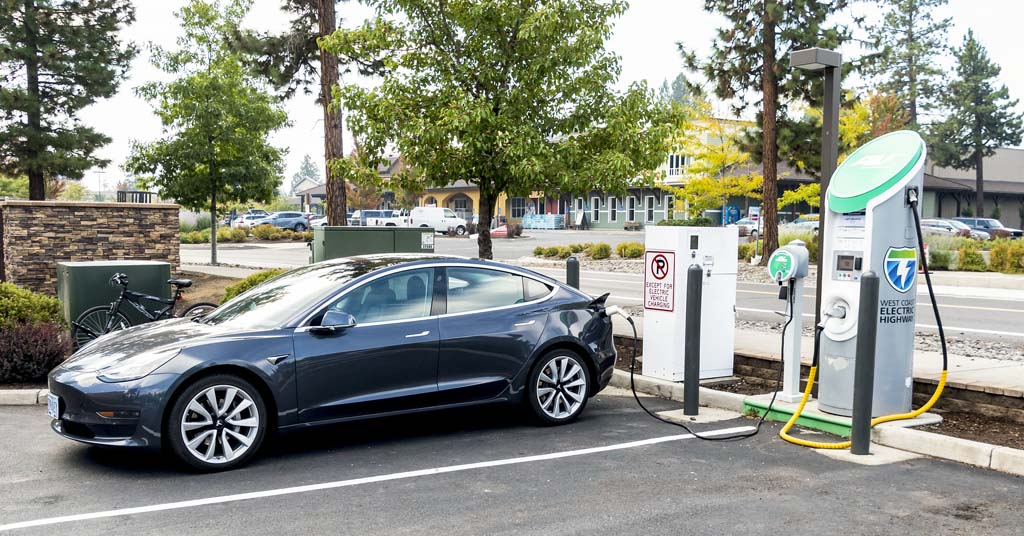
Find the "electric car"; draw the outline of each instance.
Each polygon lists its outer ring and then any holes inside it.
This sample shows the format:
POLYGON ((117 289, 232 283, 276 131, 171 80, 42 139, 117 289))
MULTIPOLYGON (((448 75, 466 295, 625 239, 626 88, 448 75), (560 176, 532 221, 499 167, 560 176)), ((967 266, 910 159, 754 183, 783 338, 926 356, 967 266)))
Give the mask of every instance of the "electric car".
POLYGON ((119 447, 163 448, 197 470, 215 471, 237 467, 252 458, 268 433, 302 427, 433 409, 497 402, 521 404, 543 425, 566 424, 578 418, 589 398, 609 384, 615 359, 612 330, 603 302, 533 271, 494 262, 438 256, 388 254, 336 259, 294 269, 247 291, 200 318, 161 321, 114 332, 84 346, 49 375, 51 429, 64 437, 85 443, 119 447))

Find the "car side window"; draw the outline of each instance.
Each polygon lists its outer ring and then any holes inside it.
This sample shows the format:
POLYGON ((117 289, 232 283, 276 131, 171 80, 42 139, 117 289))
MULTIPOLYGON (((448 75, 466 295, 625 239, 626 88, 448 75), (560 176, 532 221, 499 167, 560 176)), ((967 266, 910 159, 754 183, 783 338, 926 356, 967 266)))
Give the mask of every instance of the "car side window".
POLYGON ((444 209, 444 216, 448 218, 453 218, 457 217, 455 213, 450 209, 444 209))
POLYGON ((448 278, 447 313, 458 313, 519 304, 525 301, 523 277, 515 274, 495 270, 471 268, 451 267, 447 269, 448 278))
POLYGON ((348 293, 331 305, 330 309, 348 313, 355 317, 357 324, 424 318, 430 316, 433 291, 433 268, 426 268, 404 271, 369 282, 348 293))
POLYGON ((550 293, 553 287, 539 281, 524 276, 524 292, 526 301, 532 301, 542 298, 550 293))

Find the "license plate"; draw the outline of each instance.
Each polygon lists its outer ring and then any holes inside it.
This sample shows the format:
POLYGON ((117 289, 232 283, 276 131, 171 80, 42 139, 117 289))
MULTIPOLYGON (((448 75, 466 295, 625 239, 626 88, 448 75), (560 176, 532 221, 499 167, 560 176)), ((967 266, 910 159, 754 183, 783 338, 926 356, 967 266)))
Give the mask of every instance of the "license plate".
POLYGON ((48 394, 48 399, 47 397, 48 404, 47 415, 54 419, 59 419, 59 397, 53 394, 48 394))

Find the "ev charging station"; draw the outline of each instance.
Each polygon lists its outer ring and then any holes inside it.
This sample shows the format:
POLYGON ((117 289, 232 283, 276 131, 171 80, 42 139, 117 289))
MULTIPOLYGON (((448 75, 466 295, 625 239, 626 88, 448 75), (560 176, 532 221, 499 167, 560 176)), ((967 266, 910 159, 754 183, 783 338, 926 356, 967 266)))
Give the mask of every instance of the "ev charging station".
POLYGON ((698 336, 700 340, 700 379, 731 376, 733 372, 738 234, 737 228, 717 227, 650 226, 646 228, 645 247, 643 370, 644 375, 676 382, 684 380, 684 356, 682 351, 687 337, 698 336), (686 291, 689 268, 695 264, 702 268, 702 293, 700 334, 686 334, 686 291))
POLYGON ((821 309, 823 319, 818 408, 829 413, 850 417, 853 410, 855 358, 858 334, 858 313, 862 307, 878 307, 872 416, 890 415, 911 410, 913 378, 912 374, 917 293, 916 280, 918 265, 917 231, 912 210, 920 210, 917 200, 923 190, 923 169, 926 158, 926 144, 915 131, 898 131, 874 139, 850 155, 833 174, 825 198, 826 224, 820 267, 823 271, 821 309), (861 275, 869 270, 880 276, 879 303, 858 303, 861 275))
POLYGON ((783 331, 783 390, 775 395, 780 401, 792 403, 799 401, 802 396, 800 388, 801 356, 801 342, 803 331, 803 300, 804 280, 808 274, 809 266, 809 252, 802 241, 795 240, 777 249, 769 258, 768 267, 769 274, 780 286, 781 291, 780 298, 787 300, 787 319, 783 331))

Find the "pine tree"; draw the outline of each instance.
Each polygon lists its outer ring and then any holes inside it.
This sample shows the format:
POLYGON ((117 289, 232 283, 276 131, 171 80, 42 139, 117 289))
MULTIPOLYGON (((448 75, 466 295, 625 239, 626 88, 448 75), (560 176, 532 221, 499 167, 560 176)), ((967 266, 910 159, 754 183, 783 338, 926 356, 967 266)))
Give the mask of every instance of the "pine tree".
POLYGON ((989 57, 985 48, 974 38, 973 31, 968 31, 962 46, 955 51, 957 63, 955 71, 956 77, 951 83, 941 102, 944 108, 949 109, 949 116, 935 126, 930 134, 932 157, 937 164, 962 170, 975 169, 976 177, 976 217, 984 217, 983 158, 993 155, 997 147, 1019 145, 1022 139, 1022 115, 1014 110, 1018 103, 1017 99, 1010 99, 1007 87, 996 82, 1001 70, 989 57))
POLYGON ((765 251, 770 252, 778 247, 777 207, 778 193, 777 189, 780 127, 780 122, 785 120, 786 102, 805 101, 814 104, 820 102, 822 93, 819 75, 790 67, 787 51, 817 46, 833 50, 850 37, 846 26, 830 24, 831 17, 848 6, 848 0, 825 2, 814 0, 794 0, 790 1, 764 0, 755 3, 733 0, 705 0, 705 10, 726 17, 727 24, 717 29, 717 39, 713 42, 710 57, 704 61, 678 43, 688 68, 698 71, 710 81, 715 97, 734 103, 734 112, 738 115, 751 104, 759 106, 758 121, 760 126, 763 191, 762 218, 764 222, 765 251))
POLYGON ((297 195, 296 187, 304 181, 308 180, 317 184, 321 184, 320 174, 313 162, 310 155, 306 154, 301 162, 299 171, 293 175, 290 189, 291 195, 297 195))
POLYGON ((879 54, 875 60, 866 66, 865 73, 879 78, 877 88, 880 92, 896 95, 905 109, 911 126, 915 128, 919 121, 920 110, 929 108, 938 102, 944 86, 943 71, 934 60, 948 51, 947 34, 951 24, 951 18, 936 20, 933 16, 933 9, 947 4, 949 0, 882 0, 887 8, 881 22, 868 28, 879 54))
POLYGON ((98 99, 113 96, 136 52, 135 46, 119 41, 118 30, 134 21, 134 9, 128 0, 25 0, 0 2, 0 172, 15 176, 24 174, 29 179, 29 198, 35 200, 46 199, 46 180, 60 177, 81 179, 86 169, 110 163, 94 155, 96 150, 110 142, 110 138, 78 121, 76 115, 98 99))

